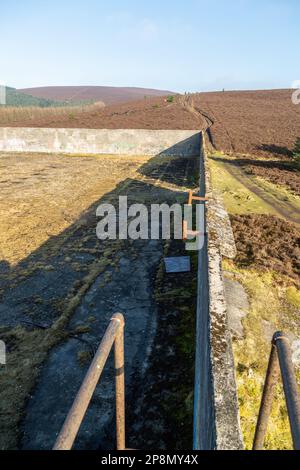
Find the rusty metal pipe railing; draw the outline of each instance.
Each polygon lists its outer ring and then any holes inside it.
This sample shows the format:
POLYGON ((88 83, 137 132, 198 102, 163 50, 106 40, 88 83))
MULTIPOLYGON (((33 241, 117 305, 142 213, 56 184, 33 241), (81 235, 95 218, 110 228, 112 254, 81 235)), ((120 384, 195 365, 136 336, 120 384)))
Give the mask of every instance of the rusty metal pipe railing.
POLYGON ((279 365, 277 352, 276 347, 273 343, 272 347, 268 366, 264 388, 262 398, 259 415, 257 423, 254 441, 253 450, 261 450, 263 447, 268 425, 268 421, 271 413, 272 403, 274 395, 274 390, 276 385, 278 381, 279 373, 279 365))
POLYGON ((72 447, 88 407, 105 365, 110 352, 114 344, 115 366, 116 398, 116 424, 117 450, 125 450, 125 389, 124 366, 124 318, 122 314, 116 313, 112 318, 104 336, 93 360, 72 406, 54 446, 53 450, 70 450, 72 447))
POLYGON ((272 342, 272 347, 266 377, 261 404, 255 434, 253 446, 253 450, 262 450, 264 445, 268 422, 271 410, 275 387, 278 381, 279 373, 281 374, 288 413, 294 448, 296 450, 300 450, 300 400, 297 383, 293 366, 290 346, 288 338, 281 332, 277 332, 273 337, 272 342))
POLYGON ((280 366, 285 397, 287 406, 290 425, 294 447, 295 450, 300 450, 300 399, 298 391, 298 387, 294 370, 292 360, 292 354, 288 338, 280 333, 274 337, 274 342, 276 343, 280 366))

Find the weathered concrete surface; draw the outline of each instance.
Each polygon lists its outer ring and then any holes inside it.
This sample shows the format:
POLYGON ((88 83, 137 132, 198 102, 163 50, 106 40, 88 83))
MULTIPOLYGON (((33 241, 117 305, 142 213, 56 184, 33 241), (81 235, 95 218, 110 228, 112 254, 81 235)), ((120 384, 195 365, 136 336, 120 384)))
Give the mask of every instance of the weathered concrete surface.
POLYGON ((244 331, 242 323, 242 319, 246 317, 249 310, 249 303, 247 294, 243 286, 239 282, 235 280, 230 278, 230 273, 224 273, 224 283, 226 302, 227 306, 228 324, 229 329, 234 337, 239 338, 243 338, 244 331))
MULTIPOLYGON (((156 305, 152 297, 151 277, 162 255, 162 244, 158 241, 144 241, 138 243, 138 256, 134 259, 123 252, 117 270, 112 268, 99 276, 74 314, 68 328, 71 332, 86 325, 88 317, 93 317, 92 330, 80 336, 80 341, 71 338, 54 349, 45 363, 38 383, 33 395, 29 401, 23 426, 22 448, 35 450, 44 449, 51 449, 87 371, 92 356, 105 332, 111 317, 115 312, 122 312, 126 318, 125 333, 125 356, 126 400, 130 403, 131 389, 142 382, 156 328, 156 305), (78 364, 78 355, 85 352, 92 355, 81 368, 78 364), (100 287, 109 272, 111 276, 111 281, 100 287)), ((115 403, 113 355, 112 353, 98 385, 75 443, 75 449, 114 449, 114 417, 115 403)))
POLYGON ((205 176, 206 180, 206 193, 210 198, 210 215, 207 221, 208 229, 212 237, 213 237, 220 248, 221 255, 228 258, 232 259, 236 256, 237 252, 232 228, 229 216, 224 206, 222 197, 212 186, 210 173, 207 168, 205 176))
POLYGON ((134 130, 80 129, 23 128, 0 128, 0 151, 11 152, 24 152, 86 154, 110 154, 133 155, 156 155, 160 154, 182 156, 193 156, 199 154, 200 138, 200 132, 195 130, 148 130, 138 129, 134 130))
MULTIPOLYGON (((197 323, 196 375, 195 380, 194 449, 203 450, 238 450, 243 448, 243 443, 240 426, 233 354, 227 314, 222 271, 222 260, 220 240, 210 222, 215 219, 215 202, 212 198, 209 175, 205 154, 205 149, 203 145, 201 156, 200 187, 200 195, 209 194, 210 199, 207 205, 206 216, 206 225, 208 233, 205 245, 199 254, 197 323)), ((234 252, 226 248, 225 252, 234 252)))

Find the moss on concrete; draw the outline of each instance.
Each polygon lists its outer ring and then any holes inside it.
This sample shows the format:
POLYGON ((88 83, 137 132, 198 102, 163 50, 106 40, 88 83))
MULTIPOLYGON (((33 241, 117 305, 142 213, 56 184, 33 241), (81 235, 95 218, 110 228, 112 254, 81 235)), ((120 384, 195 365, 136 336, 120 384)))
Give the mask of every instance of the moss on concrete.
POLYGON ((93 358, 91 352, 83 350, 81 351, 79 351, 77 355, 77 359, 81 367, 85 367, 87 364, 91 362, 93 358))

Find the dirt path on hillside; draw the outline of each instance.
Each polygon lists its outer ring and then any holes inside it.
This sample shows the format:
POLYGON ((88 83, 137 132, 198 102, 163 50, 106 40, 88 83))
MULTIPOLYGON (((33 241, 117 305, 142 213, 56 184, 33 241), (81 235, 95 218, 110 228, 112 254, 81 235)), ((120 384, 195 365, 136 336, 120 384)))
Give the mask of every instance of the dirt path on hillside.
POLYGON ((284 218, 290 222, 300 225, 300 216, 299 209, 294 205, 290 202, 283 199, 280 199, 270 192, 266 191, 266 190, 262 185, 261 187, 258 179, 254 179, 251 175, 247 174, 232 161, 224 159, 223 158, 222 162, 230 175, 232 176, 240 183, 274 209, 280 216, 284 218))

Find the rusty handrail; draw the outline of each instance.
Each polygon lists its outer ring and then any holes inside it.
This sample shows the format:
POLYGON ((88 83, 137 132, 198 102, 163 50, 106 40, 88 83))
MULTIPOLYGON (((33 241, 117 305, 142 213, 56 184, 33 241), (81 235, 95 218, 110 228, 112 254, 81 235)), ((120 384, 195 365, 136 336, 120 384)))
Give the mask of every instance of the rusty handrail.
POLYGON ((113 315, 109 325, 76 397, 54 446, 53 450, 70 450, 72 447, 90 402, 103 370, 112 347, 114 344, 115 373, 116 395, 116 424, 117 450, 125 450, 125 389, 124 366, 124 328, 125 322, 122 314, 118 313, 113 315))
POLYGON ((258 420, 256 428, 253 446, 253 450, 262 450, 264 445, 268 422, 271 410, 275 387, 278 381, 279 373, 281 374, 288 413, 294 448, 296 450, 300 450, 300 400, 297 383, 293 366, 291 350, 288 338, 281 332, 277 332, 273 337, 272 342, 272 346, 260 408, 258 420))

